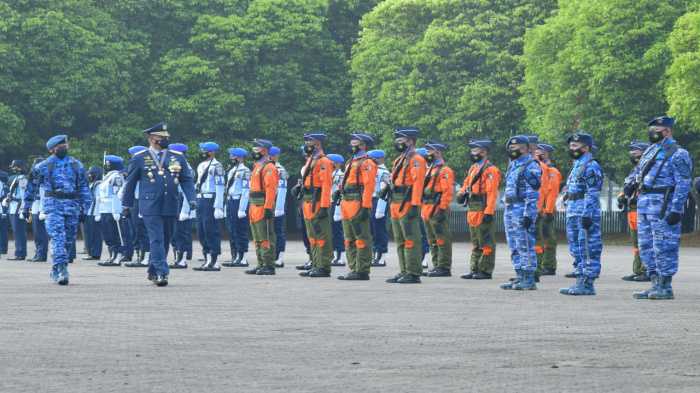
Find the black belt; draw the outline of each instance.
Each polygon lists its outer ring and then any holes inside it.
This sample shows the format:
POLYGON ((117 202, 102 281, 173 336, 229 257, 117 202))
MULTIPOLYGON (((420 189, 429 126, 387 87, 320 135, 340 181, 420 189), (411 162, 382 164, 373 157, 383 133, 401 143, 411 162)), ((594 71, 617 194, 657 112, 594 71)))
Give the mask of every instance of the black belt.
POLYGON ((485 195, 481 194, 471 194, 469 198, 469 202, 485 203, 485 195))
POLYGON ((664 194, 670 190, 671 190, 675 187, 650 188, 652 187, 650 187, 642 186, 641 191, 642 194, 664 194))
POLYGON ((361 193, 362 191, 363 190, 359 187, 347 187, 347 186, 343 188, 343 193, 361 193))
POLYGON ((582 192, 579 192, 575 193, 567 193, 567 200, 578 200, 583 199, 585 198, 585 194, 582 192))
POLYGON ((505 197, 505 202, 508 203, 515 203, 524 202, 525 200, 524 198, 520 197, 505 197))
POLYGON ((49 197, 59 199, 71 200, 78 199, 79 196, 78 193, 72 192, 74 193, 66 193, 58 191, 50 191, 46 193, 46 197, 49 197))
POLYGON ((264 198, 265 196, 265 192, 250 192, 249 195, 250 198, 264 198))
POLYGON ((405 193, 408 189, 408 187, 406 186, 396 186, 393 188, 393 192, 396 193, 405 193))

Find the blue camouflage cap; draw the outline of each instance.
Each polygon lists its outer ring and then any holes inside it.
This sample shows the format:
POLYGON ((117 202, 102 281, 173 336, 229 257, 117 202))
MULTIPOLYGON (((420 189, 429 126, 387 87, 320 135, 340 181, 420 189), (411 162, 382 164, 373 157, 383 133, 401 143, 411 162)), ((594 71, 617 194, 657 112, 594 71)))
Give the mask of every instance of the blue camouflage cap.
POLYGON ((648 126, 655 126, 672 128, 675 124, 675 119, 671 117, 664 115, 662 116, 658 116, 651 120, 648 124, 648 126))
POLYGON ((372 150, 367 153, 369 158, 374 159, 381 159, 385 158, 385 152, 382 150, 372 150))
POLYGON ((245 158, 248 154, 247 150, 244 149, 239 147, 236 147, 228 149, 229 157, 245 158))
POLYGON ((423 157, 426 157, 428 153, 427 149, 425 148, 417 148, 416 151, 416 153, 423 157))
POLYGON ((87 173, 93 175, 97 177, 102 176, 103 172, 103 170, 101 167, 97 166, 92 166, 88 169, 87 173))
POLYGON ((280 155, 281 154, 281 150, 280 148, 276 146, 273 146, 270 148, 269 155, 275 157, 280 155))
POLYGON ((633 140, 628 146, 630 151, 634 151, 636 150, 640 151, 644 151, 649 147, 649 143, 637 140, 633 140))
MULTIPOLYGON (((146 150, 148 149, 144 146, 136 145, 137 146, 133 146, 128 149, 128 153, 132 156, 142 151, 146 150)), ((173 145, 169 145, 169 148, 173 149, 172 148, 173 145)))
POLYGON ((217 143, 209 141, 208 142, 204 142, 199 144, 199 147, 200 151, 205 152, 215 152, 219 151, 220 147, 217 143))
POLYGON ((351 140, 357 140, 364 143, 368 146, 372 146, 375 142, 374 138, 371 135, 364 133, 357 132, 359 133, 355 133, 351 134, 351 140))
POLYGON ((395 138, 402 137, 413 139, 417 139, 419 135, 419 129, 416 127, 399 127, 394 130, 394 134, 393 132, 395 138))
POLYGON ((517 144, 529 144, 529 137, 525 135, 516 135, 511 137, 510 137, 508 141, 507 142, 506 147, 509 147, 510 145, 517 144))
POLYGON ((57 135, 52 137, 47 141, 46 146, 47 150, 51 150, 57 146, 58 145, 67 143, 68 139, 67 135, 57 135))
POLYGON ((473 139, 468 142, 468 147, 473 148, 481 148, 485 149, 490 150, 493 143, 490 139, 473 139))
POLYGON ((254 147, 259 147, 264 148, 269 150, 273 145, 271 141, 264 139, 254 139, 252 144, 253 144, 254 147))
POLYGON ((554 151, 554 147, 552 145, 544 143, 541 143, 537 144, 537 146, 538 150, 539 149, 547 152, 550 153, 554 151))
POLYGON ((187 152, 189 148, 188 147, 186 144, 180 143, 172 143, 174 144, 169 144, 168 148, 169 150, 178 152, 183 153, 187 152))
POLYGON ((324 132, 320 131, 313 131, 315 132, 305 133, 303 136, 303 140, 306 141, 318 141, 322 142, 326 139, 326 135, 324 132))
POLYGON ((161 122, 157 124, 144 130, 143 133, 147 135, 152 135, 165 137, 169 137, 170 135, 168 131, 167 130, 167 125, 165 122, 161 122))
POLYGON ((567 143, 576 142, 584 143, 592 148, 593 148, 594 144, 594 141, 592 135, 584 131, 580 130, 579 130, 567 138, 567 143))
POLYGON ((342 155, 336 154, 327 154, 327 156, 331 161, 335 163, 342 164, 346 161, 345 160, 342 155))

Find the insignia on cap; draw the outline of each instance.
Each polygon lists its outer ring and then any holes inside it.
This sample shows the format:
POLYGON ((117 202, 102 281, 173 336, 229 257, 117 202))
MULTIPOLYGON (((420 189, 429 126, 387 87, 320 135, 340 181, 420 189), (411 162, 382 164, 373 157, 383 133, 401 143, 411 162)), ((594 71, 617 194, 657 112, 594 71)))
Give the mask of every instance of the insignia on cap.
POLYGON ((515 144, 517 141, 517 139, 516 138, 512 138, 510 142, 511 144, 515 144))
POLYGON ((572 139, 575 141, 579 141, 580 137, 578 134, 575 134, 572 139))
POLYGON ((656 123, 659 124, 663 124, 663 120, 664 119, 660 118, 656 120, 656 123))

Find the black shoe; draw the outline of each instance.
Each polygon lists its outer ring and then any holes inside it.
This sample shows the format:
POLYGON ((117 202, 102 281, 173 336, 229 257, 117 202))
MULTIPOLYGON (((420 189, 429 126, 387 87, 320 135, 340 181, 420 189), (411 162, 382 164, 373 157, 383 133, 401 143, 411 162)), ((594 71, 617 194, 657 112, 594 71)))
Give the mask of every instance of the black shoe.
POLYGON ((26 257, 22 257, 15 256, 7 258, 8 261, 23 261, 27 258, 26 257))
POLYGON ((566 274, 565 273, 565 277, 568 278, 576 278, 578 276, 576 272, 574 271, 566 274))
POLYGON ((182 263, 176 263, 178 262, 169 265, 169 268, 172 269, 186 269, 188 268, 188 264, 183 261, 182 263))
POLYGON ((32 261, 35 262, 40 263, 47 262, 47 258, 45 257, 41 258, 37 258, 32 261))
POLYGON ((411 274, 404 274, 398 281, 397 279, 397 283, 402 284, 416 284, 421 283, 420 276, 415 275, 411 274))
POLYGON ((89 261, 95 260, 99 260, 100 259, 99 257, 91 256, 85 256, 87 257, 83 257, 82 260, 89 261))
POLYGON ((255 268, 247 270, 243 273, 251 275, 256 275, 259 269, 260 270, 263 268, 256 267, 255 268))
POLYGON ((556 275, 556 271, 555 269, 543 268, 540 273, 540 276, 554 276, 556 275))
POLYGON ((636 274, 630 274, 632 275, 627 275, 622 277, 621 279, 624 281, 628 281, 632 282, 637 280, 635 280, 637 276, 636 274))
POLYGON ((460 278, 465 279, 474 279, 474 277, 476 273, 472 272, 470 272, 466 274, 460 276, 460 278))
POLYGON ((296 266, 296 269, 299 270, 307 270, 307 271, 312 269, 312 264, 309 260, 309 262, 304 263, 306 264, 296 266))
POLYGON ((156 286, 160 287, 164 287, 168 285, 168 278, 167 276, 159 275, 156 278, 155 282, 156 286))
POLYGON ((156 282, 157 277, 156 275, 148 274, 147 279, 150 281, 155 284, 156 282))
POLYGON ((275 268, 271 267, 264 267, 257 269, 257 270, 255 274, 258 275, 275 275, 276 273, 275 268))
POLYGON ((369 273, 363 272, 350 272, 349 274, 343 275, 337 277, 338 280, 349 280, 347 281, 356 280, 370 280, 369 273))
POLYGON ((403 276, 403 274, 401 272, 393 277, 386 280, 384 281, 387 283, 398 283, 398 282, 403 276))
POLYGON ((492 274, 482 272, 478 272, 473 274, 472 279, 479 280, 488 280, 492 279, 492 274))
POLYGON ((646 274, 641 274, 635 276, 633 281, 638 282, 647 282, 651 281, 650 277, 646 274))
POLYGON ((306 277, 317 278, 330 277, 330 271, 326 269, 322 268, 314 268, 310 270, 305 272, 300 273, 300 276, 306 277))
POLYGON ((428 278, 429 277, 451 277, 451 272, 449 269, 443 268, 435 268, 427 273, 428 278))

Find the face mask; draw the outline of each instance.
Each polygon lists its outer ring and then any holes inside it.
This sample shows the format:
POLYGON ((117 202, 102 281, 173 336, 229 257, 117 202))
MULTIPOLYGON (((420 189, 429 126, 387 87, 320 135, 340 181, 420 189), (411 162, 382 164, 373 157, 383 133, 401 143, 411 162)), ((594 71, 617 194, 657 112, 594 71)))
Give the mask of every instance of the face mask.
POLYGON ((431 154, 430 154, 426 156, 426 162, 431 163, 433 163, 435 160, 435 156, 431 154))
POLYGON ((481 161, 482 157, 480 154, 471 154, 470 157, 471 161, 475 163, 481 161))
POLYGON ((653 143, 657 143, 663 139, 663 137, 662 132, 652 131, 650 130, 648 133, 648 137, 650 142, 653 143))
POLYGON ((630 157, 630 161, 633 165, 637 165, 640 161, 640 158, 642 157, 630 157))
POLYGON ((260 160, 263 157, 262 153, 258 152, 253 152, 252 154, 252 158, 256 161, 260 160))
POLYGON ((394 147, 398 152, 402 152, 406 151, 407 147, 405 143, 401 142, 397 143, 395 143, 394 147))
POLYGON ((569 149, 569 156, 574 159, 576 159, 580 158, 583 154, 584 153, 580 150, 582 149, 569 149))
POLYGON ((55 152, 56 157, 61 158, 61 159, 66 157, 68 153, 68 149, 65 147, 60 147, 56 149, 55 152))
POLYGON ((21 168, 16 167, 12 167, 14 168, 11 168, 11 172, 16 174, 21 173, 21 168))
POLYGON ((508 153, 508 154, 511 159, 515 159, 519 158, 522 154, 523 153, 519 150, 510 150, 508 153))
POLYGON ((167 149, 167 148, 169 145, 169 140, 167 139, 160 139, 162 140, 158 140, 157 143, 162 149, 167 149))
POLYGON ((538 160, 543 161, 545 161, 545 156, 543 155, 539 155, 537 156, 538 160))
POLYGON ((94 182, 95 178, 94 175, 88 174, 87 177, 88 182, 94 182))
POLYGON ((112 169, 110 164, 105 164, 104 167, 104 172, 106 173, 111 171, 112 169))
POLYGON ((358 154, 356 153, 360 152, 360 147, 356 145, 352 145, 350 149, 352 154, 358 154))
POLYGON ((315 146, 311 145, 305 145, 304 147, 304 151, 306 155, 312 155, 315 151, 316 150, 315 146))
POLYGON ((203 160, 205 160, 209 158, 209 154, 206 152, 200 152, 200 158, 203 160))

